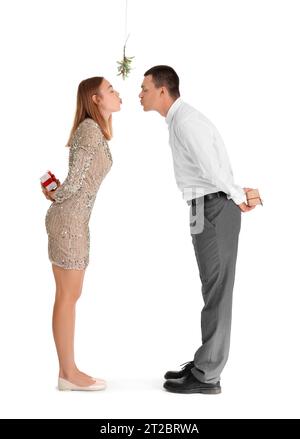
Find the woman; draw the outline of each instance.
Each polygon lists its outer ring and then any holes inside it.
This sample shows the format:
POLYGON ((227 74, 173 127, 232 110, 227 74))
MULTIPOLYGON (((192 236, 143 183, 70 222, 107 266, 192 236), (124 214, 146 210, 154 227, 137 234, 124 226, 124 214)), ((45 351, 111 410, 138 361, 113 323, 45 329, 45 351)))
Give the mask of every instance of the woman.
POLYGON ((43 188, 46 198, 52 201, 46 215, 45 222, 48 239, 48 252, 51 263, 56 285, 56 293, 53 311, 53 333, 59 361, 58 389, 63 390, 100 390, 105 388, 106 384, 104 380, 92 377, 80 371, 76 366, 74 354, 75 305, 81 294, 85 270, 89 262, 90 237, 88 225, 92 209, 99 187, 112 165, 112 157, 107 143, 112 137, 112 113, 120 111, 121 101, 119 94, 104 77, 93 77, 82 81, 78 87, 76 112, 74 122, 67 145, 70 149, 69 154, 69 169, 67 177, 61 185, 58 179, 58 188, 54 191, 49 192, 43 188))

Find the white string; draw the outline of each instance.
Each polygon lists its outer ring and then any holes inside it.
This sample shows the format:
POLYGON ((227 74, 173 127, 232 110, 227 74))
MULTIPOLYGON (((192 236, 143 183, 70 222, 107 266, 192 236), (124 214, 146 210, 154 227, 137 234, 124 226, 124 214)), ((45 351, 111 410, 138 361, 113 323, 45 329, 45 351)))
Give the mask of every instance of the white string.
POLYGON ((128 0, 126 0, 125 13, 125 32, 124 39, 126 45, 127 31, 127 16, 128 4, 128 0))

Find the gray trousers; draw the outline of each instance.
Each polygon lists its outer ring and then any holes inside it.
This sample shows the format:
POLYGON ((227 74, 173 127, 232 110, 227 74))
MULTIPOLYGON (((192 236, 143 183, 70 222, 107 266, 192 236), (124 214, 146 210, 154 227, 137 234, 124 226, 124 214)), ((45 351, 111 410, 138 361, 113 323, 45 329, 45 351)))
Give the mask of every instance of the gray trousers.
POLYGON ((202 293, 204 304, 201 315, 202 344, 194 355, 194 367, 190 370, 198 380, 208 383, 213 383, 220 380, 220 375, 227 361, 229 352, 232 311, 232 301, 239 234, 241 226, 241 210, 233 201, 223 197, 207 200, 202 198, 202 202, 195 206, 190 205, 190 217, 203 224, 201 233, 192 233, 195 229, 195 221, 190 223, 192 240, 199 270, 202 287, 202 293), (195 210, 199 206, 199 213, 195 210))

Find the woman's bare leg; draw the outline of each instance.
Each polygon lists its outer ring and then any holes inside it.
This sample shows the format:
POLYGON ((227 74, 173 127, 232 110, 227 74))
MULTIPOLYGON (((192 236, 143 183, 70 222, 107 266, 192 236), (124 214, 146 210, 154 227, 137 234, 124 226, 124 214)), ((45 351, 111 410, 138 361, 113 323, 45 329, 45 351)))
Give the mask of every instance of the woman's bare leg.
POLYGON ((75 313, 76 302, 81 295, 85 270, 76 270, 66 269, 52 264, 52 269, 54 274, 56 286, 56 292, 55 301, 53 309, 53 321, 52 319, 53 334, 56 346, 59 362, 59 377, 63 378, 79 386, 86 386, 96 383, 93 378, 79 371, 75 363, 74 352, 75 313))

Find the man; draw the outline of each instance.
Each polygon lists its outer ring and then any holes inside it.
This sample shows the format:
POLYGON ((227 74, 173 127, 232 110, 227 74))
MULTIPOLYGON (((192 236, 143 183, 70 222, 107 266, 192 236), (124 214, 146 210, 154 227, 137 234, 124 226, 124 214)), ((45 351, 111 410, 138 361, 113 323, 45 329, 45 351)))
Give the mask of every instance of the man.
POLYGON ((169 142, 172 150, 175 176, 177 184, 190 208, 190 230, 201 279, 204 304, 201 314, 202 344, 196 352, 193 361, 187 362, 180 372, 169 371, 165 375, 164 388, 168 391, 179 393, 199 393, 216 394, 221 392, 220 375, 228 358, 231 326, 232 299, 238 243, 241 221, 241 212, 248 212, 256 206, 247 206, 246 192, 251 188, 243 189, 234 183, 232 170, 224 144, 218 131, 208 118, 181 99, 179 89, 179 77, 170 66, 158 65, 146 71, 139 96, 144 111, 156 111, 165 118, 169 131, 169 142))

